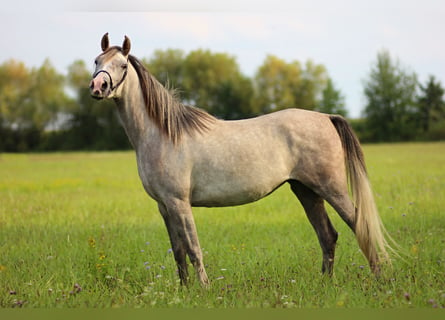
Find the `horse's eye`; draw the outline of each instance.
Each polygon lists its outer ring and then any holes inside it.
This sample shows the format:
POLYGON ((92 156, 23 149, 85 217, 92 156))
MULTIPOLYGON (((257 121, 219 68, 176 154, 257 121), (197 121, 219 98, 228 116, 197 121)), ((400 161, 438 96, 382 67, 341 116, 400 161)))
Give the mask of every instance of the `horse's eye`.
POLYGON ((127 69, 128 65, 129 64, 122 64, 121 68, 122 66, 122 69, 127 69))
POLYGON ((97 58, 94 62, 95 65, 99 64, 98 63, 97 58))

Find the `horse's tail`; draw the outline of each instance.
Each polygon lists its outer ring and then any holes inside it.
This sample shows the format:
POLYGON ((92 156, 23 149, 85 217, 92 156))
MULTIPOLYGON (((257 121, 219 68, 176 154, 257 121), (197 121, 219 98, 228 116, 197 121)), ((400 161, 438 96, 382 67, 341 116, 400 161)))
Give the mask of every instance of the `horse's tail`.
POLYGON ((352 194, 352 199, 356 208, 355 217, 355 232, 358 243, 363 253, 370 263, 373 270, 378 272, 379 268, 378 264, 379 260, 390 262, 389 256, 386 248, 390 248, 384 236, 386 232, 379 216, 372 192, 370 183, 368 177, 363 152, 358 139, 354 133, 351 127, 343 117, 331 114, 330 118, 340 137, 345 155, 345 161, 350 189, 352 194))

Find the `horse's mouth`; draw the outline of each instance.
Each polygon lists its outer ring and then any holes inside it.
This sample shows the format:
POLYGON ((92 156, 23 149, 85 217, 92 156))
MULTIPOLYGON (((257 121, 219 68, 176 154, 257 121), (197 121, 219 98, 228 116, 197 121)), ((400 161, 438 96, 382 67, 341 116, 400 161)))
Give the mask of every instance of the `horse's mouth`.
POLYGON ((102 100, 105 98, 103 96, 91 94, 91 97, 97 100, 102 100))

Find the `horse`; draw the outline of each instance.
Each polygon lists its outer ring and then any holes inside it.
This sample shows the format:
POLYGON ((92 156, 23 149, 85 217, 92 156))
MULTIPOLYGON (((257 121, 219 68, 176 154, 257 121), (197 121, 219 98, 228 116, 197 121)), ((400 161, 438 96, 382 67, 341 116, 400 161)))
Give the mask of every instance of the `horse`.
POLYGON ((378 276, 383 261, 390 261, 385 231, 374 200, 360 143, 348 122, 342 116, 325 114, 301 109, 287 109, 248 119, 227 121, 218 119, 201 109, 183 104, 175 94, 157 81, 136 57, 130 54, 131 43, 129 37, 125 36, 122 46, 110 46, 107 32, 101 39, 101 52, 95 60, 95 70, 89 86, 91 96, 96 99, 114 99, 127 136, 135 151, 139 177, 147 194, 155 200, 168 232, 181 283, 185 285, 189 282, 187 255, 194 268, 201 285, 206 288, 210 284, 203 261, 203 257, 192 212, 192 207, 220 207, 241 205, 259 200, 286 183, 299 200, 317 236, 322 252, 322 272, 329 275, 333 273, 334 257, 338 234, 328 216, 324 205, 326 201, 331 205, 356 236, 359 247, 368 261, 371 271, 378 276))

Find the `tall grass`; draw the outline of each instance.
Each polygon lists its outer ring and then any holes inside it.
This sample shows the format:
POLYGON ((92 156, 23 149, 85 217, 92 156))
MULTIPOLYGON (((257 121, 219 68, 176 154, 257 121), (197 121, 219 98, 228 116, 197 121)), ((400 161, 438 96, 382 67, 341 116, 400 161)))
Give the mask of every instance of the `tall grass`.
POLYGON ((327 209, 339 235, 334 276, 330 278, 321 274, 321 253, 316 236, 297 200, 286 186, 259 202, 239 207, 207 209, 195 208, 194 212, 207 269, 212 285, 209 290, 201 289, 190 268, 192 283, 188 288, 180 287, 166 231, 156 205, 144 192, 138 178, 133 152, 0 155, 0 307, 108 307, 115 306, 138 307, 317 307, 445 307, 445 216, 444 211, 445 143, 430 144, 365 145, 368 168, 379 209, 386 228, 402 249, 401 258, 394 259, 392 268, 386 268, 379 280, 371 274, 352 233, 332 209, 327 209))

